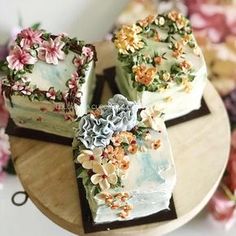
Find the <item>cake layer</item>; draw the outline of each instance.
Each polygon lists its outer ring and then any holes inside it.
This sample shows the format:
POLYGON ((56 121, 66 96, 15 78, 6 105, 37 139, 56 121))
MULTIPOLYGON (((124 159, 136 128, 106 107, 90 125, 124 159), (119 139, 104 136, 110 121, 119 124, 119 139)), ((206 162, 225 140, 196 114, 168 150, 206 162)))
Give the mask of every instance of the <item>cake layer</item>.
POLYGON ((131 26, 124 26, 116 34, 114 39, 115 45, 118 50, 118 58, 116 64, 116 79, 119 89, 123 93, 129 98, 144 107, 158 104, 165 114, 164 120, 173 119, 200 108, 201 99, 207 78, 207 73, 204 59, 190 28, 189 21, 177 12, 171 12, 165 15, 151 16, 139 21, 135 24, 131 26))

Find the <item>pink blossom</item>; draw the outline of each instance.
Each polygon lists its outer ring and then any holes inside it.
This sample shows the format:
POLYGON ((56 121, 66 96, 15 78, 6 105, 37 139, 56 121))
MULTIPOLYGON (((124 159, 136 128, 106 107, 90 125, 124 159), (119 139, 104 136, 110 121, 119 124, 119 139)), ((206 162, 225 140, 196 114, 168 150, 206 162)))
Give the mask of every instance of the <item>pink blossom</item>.
POLYGON ((26 51, 23 49, 22 49, 17 45, 10 51, 10 55, 7 58, 8 63, 8 67, 13 70, 23 70, 25 65, 31 65, 36 63, 37 59, 32 56, 26 51))
POLYGON ((61 37, 59 36, 54 40, 50 38, 49 41, 43 41, 42 45, 39 49, 38 51, 38 55, 39 59, 40 59, 47 62, 48 64, 52 64, 57 65, 59 61, 57 60, 63 60, 65 56, 65 54, 62 50, 65 45, 65 43, 61 41, 61 37))
POLYGON ((37 30, 33 30, 32 28, 26 28, 28 29, 24 29, 17 35, 21 38, 20 45, 23 48, 29 48, 35 45, 36 44, 41 45, 42 39, 41 40, 42 32, 37 30))
POLYGON ((9 140, 8 135, 5 134, 5 129, 1 128, 0 129, 0 168, 2 167, 6 167, 9 160, 10 150, 9 140))
POLYGON ((29 86, 25 86, 23 90, 21 90, 21 93, 24 95, 28 95, 28 96, 32 94, 32 90, 29 86))
POLYGON ((71 78, 72 79, 68 81, 68 86, 70 89, 77 88, 78 84, 78 77, 79 79, 78 74, 79 73, 75 72, 73 74, 72 72, 71 78))
POLYGON ((1 94, 2 90, 1 92, 1 80, 0 83, 0 128, 2 127, 6 127, 8 120, 9 115, 5 107, 4 99, 2 95, 1 94))
POLYGON ((46 94, 46 97, 52 100, 55 100, 56 98, 56 92, 54 88, 52 88, 54 87, 50 88, 46 94))
POLYGON ((94 54, 93 50, 89 47, 84 46, 82 49, 82 53, 86 58, 87 56, 88 61, 92 60, 94 54))
POLYGON ((73 62, 76 67, 80 67, 84 65, 85 61, 84 57, 77 55, 76 56, 73 61, 73 62))
POLYGON ((16 91, 22 91, 24 89, 25 85, 25 84, 19 81, 16 81, 12 87, 13 90, 16 91))
POLYGON ((210 201, 208 206, 211 214, 215 220, 220 221, 225 224, 226 227, 229 228, 231 226, 235 219, 236 209, 234 201, 229 200, 225 194, 220 190, 218 190, 214 195, 210 201))

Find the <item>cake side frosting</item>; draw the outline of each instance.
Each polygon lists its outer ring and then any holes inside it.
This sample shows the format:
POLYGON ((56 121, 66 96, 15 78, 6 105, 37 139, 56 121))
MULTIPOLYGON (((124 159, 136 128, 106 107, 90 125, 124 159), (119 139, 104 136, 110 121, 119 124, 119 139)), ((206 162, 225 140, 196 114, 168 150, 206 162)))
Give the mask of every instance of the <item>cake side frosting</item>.
POLYGON ((1 69, 6 73, 2 80, 2 86, 4 95, 7 101, 7 106, 14 121, 18 126, 33 129, 68 137, 73 137, 73 122, 76 116, 82 115, 86 112, 92 96, 95 81, 94 67, 96 59, 96 53, 93 45, 87 44, 74 38, 70 38, 64 34, 58 35, 53 35, 42 30, 28 28, 23 30, 18 34, 16 39, 11 48, 10 53, 5 62, 1 65, 1 69), (28 109, 28 113, 23 111, 28 109))
POLYGON ((86 192, 86 196, 93 216, 94 223, 100 223, 132 219, 150 215, 168 208, 170 199, 172 194, 176 179, 175 169, 173 159, 166 129, 162 119, 160 118, 161 114, 157 107, 151 107, 147 109, 141 109, 134 103, 129 101, 121 95, 115 95, 114 98, 110 99, 107 106, 102 106, 84 116, 79 120, 73 146, 75 155, 75 160, 77 167, 77 178, 82 178, 86 192))
POLYGON ((180 116, 200 107, 200 102, 207 77, 205 61, 193 35, 189 21, 179 13, 173 11, 167 14, 155 16, 150 16, 142 20, 131 26, 124 26, 114 35, 114 43, 118 51, 118 56, 116 66, 116 80, 120 90, 126 94, 131 99, 138 102, 143 106, 153 105, 157 103, 163 106, 166 120, 180 116))

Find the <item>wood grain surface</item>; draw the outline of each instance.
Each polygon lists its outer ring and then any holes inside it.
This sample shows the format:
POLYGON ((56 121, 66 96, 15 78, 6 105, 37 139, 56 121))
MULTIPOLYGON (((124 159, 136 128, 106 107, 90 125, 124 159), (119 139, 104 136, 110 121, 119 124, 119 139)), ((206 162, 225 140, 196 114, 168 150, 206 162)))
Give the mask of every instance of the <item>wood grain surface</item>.
MULTIPOLYGON (((210 82, 208 82, 205 90, 204 97, 211 112, 211 114, 168 128, 169 136, 171 143, 177 171, 177 183, 174 193, 174 197, 178 218, 175 220, 103 232, 92 233, 88 235, 104 235, 119 236, 132 234, 149 236, 165 234, 181 226, 194 217, 206 204, 214 192, 224 172, 228 158, 230 139, 230 130, 228 118, 222 101, 210 82)), ((10 136, 10 140, 12 155, 16 170, 23 186, 31 199, 38 208, 50 219, 62 227, 78 235, 84 235, 83 231, 80 206, 71 148, 63 145, 10 136)), ((102 73, 104 68, 110 67, 114 65, 115 58, 112 46, 113 45, 107 42, 97 43, 98 56, 99 60, 96 69, 97 73, 102 73)), ((104 89, 102 103, 105 103, 108 98, 113 96, 106 82, 104 89)))

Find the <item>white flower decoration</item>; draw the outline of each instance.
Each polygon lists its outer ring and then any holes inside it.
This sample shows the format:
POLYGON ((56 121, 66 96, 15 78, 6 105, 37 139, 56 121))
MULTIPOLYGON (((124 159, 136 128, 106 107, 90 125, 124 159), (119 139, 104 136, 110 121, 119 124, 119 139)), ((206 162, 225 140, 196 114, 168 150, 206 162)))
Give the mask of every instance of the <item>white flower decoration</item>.
POLYGON ((103 152, 101 148, 96 148, 92 151, 93 150, 82 150, 80 155, 78 155, 77 160, 78 162, 82 164, 83 168, 88 169, 93 169, 94 165, 101 162, 101 157, 103 152))
POLYGON ((160 108, 156 105, 149 107, 144 110, 142 110, 140 114, 143 122, 148 126, 152 128, 154 130, 159 130, 163 125, 163 120, 161 119, 161 115, 162 113, 160 108))
POLYGON ((92 175, 91 180, 94 185, 99 184, 101 190, 106 190, 110 188, 110 184, 116 184, 118 179, 116 173, 115 174, 116 169, 114 165, 110 163, 107 163, 102 165, 96 162, 93 166, 94 175, 92 175))

